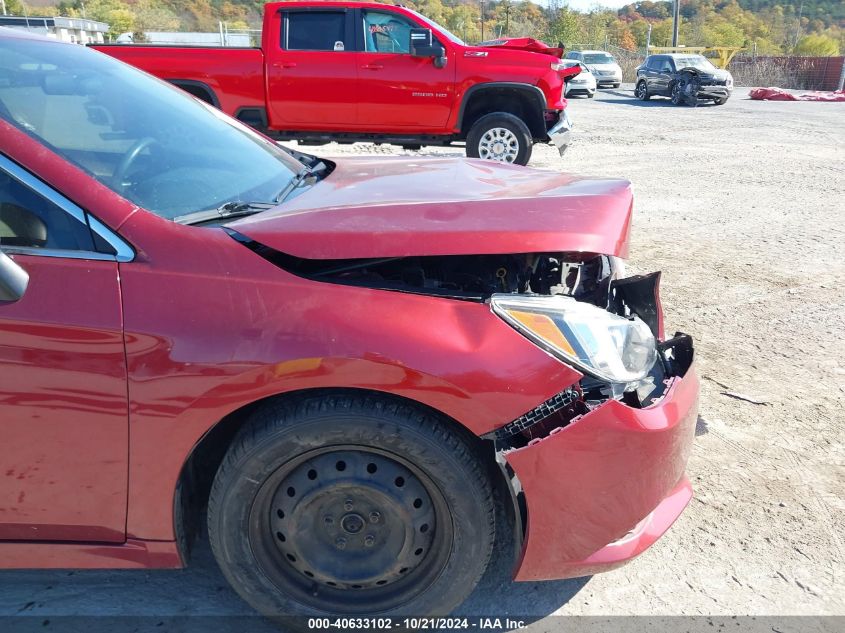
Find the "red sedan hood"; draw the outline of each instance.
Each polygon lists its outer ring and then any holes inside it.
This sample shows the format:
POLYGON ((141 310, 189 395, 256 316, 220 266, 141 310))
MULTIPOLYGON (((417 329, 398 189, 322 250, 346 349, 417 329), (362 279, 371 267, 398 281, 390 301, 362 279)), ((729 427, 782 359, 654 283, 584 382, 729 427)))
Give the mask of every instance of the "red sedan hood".
POLYGON ((412 158, 406 159, 348 159, 340 161, 332 174, 300 196, 273 209, 227 224, 233 230, 283 253, 309 259, 328 259, 540 252, 585 252, 626 257, 632 204, 631 184, 624 180, 590 178, 512 166, 481 160, 412 158))

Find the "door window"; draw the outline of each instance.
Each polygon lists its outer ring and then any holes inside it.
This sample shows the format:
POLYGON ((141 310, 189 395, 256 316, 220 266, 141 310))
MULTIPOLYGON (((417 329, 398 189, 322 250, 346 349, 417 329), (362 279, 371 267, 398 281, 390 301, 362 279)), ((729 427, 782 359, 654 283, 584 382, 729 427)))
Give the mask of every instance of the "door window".
POLYGON ((27 186, 4 170, 0 170, 0 246, 33 249, 80 251, 96 251, 91 231, 83 219, 78 219, 44 196, 27 186))
POLYGON ((316 11, 298 12, 294 11, 287 14, 286 23, 286 41, 282 46, 287 50, 320 51, 343 51, 348 49, 345 36, 346 26, 346 13, 335 11, 316 11))
POLYGON ((416 26, 403 18, 391 13, 375 11, 364 11, 364 20, 365 50, 369 52, 410 54, 410 30, 416 26))

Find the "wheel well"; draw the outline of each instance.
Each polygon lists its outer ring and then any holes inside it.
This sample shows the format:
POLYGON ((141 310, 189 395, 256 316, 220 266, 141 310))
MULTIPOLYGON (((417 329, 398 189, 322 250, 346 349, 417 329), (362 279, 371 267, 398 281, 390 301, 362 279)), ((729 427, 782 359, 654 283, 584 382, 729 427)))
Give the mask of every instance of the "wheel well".
POLYGON ((173 85, 187 92, 197 98, 218 108, 220 107, 219 100, 214 92, 208 85, 198 81, 173 79, 167 81, 173 85))
POLYGON ((392 394, 356 388, 335 388, 331 389, 314 389, 290 392, 270 397, 250 403, 224 417, 217 423, 197 442, 183 466, 174 494, 174 530, 183 561, 189 560, 191 546, 202 531, 202 522, 214 477, 228 449, 238 432, 254 410, 270 400, 287 401, 305 397, 343 394, 348 395, 375 396, 388 400, 400 400, 406 404, 425 409, 441 418, 455 432, 461 434, 476 446, 487 467, 494 486, 504 495, 509 485, 495 460, 495 448, 493 442, 476 436, 454 419, 422 403, 392 394))
POLYGON ((538 108, 538 100, 529 90, 512 87, 492 87, 474 91, 469 97, 463 109, 463 114, 461 122, 461 136, 465 138, 476 121, 485 115, 497 112, 506 112, 516 116, 525 122, 534 138, 544 138, 546 133, 543 109, 538 108))

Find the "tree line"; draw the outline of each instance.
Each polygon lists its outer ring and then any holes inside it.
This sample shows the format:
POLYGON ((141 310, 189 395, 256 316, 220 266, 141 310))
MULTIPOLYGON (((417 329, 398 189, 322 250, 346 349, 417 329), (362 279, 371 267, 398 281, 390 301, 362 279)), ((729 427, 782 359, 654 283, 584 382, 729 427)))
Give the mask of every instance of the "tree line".
MULTIPOLYGON (((505 37, 534 37, 553 44, 562 43, 568 48, 612 46, 631 51, 644 50, 648 40, 652 46, 670 46, 672 30, 672 2, 646 0, 629 4, 618 10, 596 8, 586 12, 572 10, 564 0, 549 0, 544 7, 529 0, 402 0, 402 4, 416 10, 437 22, 468 43, 505 37)), ((689 46, 742 46, 761 54, 787 54, 820 56, 839 55, 845 48, 845 3, 840 0, 802 0, 798 5, 777 0, 681 0, 680 42, 689 46)), ((125 32, 142 33, 146 31, 217 31, 220 20, 230 29, 260 29, 263 4, 260 0, 63 0, 54 7, 39 7, 38 13, 85 17, 108 23, 113 37, 125 32)), ((11 14, 23 14, 23 0, 5 0, 11 14)))

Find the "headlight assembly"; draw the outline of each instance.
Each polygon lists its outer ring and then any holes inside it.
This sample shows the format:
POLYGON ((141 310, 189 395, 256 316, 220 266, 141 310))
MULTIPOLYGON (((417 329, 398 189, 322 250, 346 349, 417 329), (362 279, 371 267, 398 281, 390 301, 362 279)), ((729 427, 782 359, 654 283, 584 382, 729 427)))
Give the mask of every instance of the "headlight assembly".
POLYGON ((506 294, 496 294, 491 297, 491 306, 493 311, 534 343, 587 374, 608 382, 620 384, 637 383, 647 376, 657 359, 656 341, 649 327, 638 317, 625 318, 611 313, 596 306, 563 296, 521 296, 506 294))

